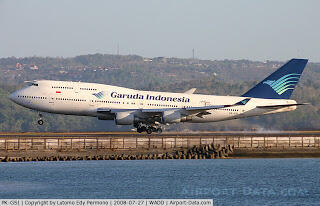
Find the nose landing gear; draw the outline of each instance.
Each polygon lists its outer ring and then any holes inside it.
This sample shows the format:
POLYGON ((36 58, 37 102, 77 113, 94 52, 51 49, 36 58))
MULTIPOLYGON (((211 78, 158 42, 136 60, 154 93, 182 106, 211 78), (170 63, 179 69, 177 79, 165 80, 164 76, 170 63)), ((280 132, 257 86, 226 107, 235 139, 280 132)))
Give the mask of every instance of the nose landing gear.
POLYGON ((39 120, 36 122, 40 125, 43 125, 44 121, 42 119, 42 114, 39 113, 39 120))

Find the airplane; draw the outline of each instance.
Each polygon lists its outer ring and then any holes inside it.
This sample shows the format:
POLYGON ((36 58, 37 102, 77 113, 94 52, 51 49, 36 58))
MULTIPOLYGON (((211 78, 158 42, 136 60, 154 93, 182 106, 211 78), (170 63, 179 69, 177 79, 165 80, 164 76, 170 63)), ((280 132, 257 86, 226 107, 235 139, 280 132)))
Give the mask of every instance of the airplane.
POLYGON ((183 93, 175 93, 137 90, 128 88, 94 83, 75 82, 67 81, 37 80, 28 81, 27 86, 10 94, 9 98, 14 102, 22 106, 39 112, 39 117, 38 124, 43 125, 42 112, 70 115, 89 116, 96 117, 100 120, 114 120, 116 125, 133 125, 139 133, 146 132, 150 134, 153 132, 162 133, 162 125, 166 125, 184 122, 199 123, 215 122, 283 112, 293 111, 300 105, 305 105, 308 103, 298 103, 290 98, 297 84, 308 61, 307 59, 291 59, 277 70, 244 94, 240 96, 223 96, 194 94, 196 89, 193 88, 183 93))

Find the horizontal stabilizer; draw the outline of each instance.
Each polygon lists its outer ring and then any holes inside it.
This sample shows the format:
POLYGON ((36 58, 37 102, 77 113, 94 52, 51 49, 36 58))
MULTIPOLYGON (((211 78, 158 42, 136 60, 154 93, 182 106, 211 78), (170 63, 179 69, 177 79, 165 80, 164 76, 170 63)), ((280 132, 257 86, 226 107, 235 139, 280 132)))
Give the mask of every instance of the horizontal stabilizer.
POLYGON ((292 106, 299 106, 304 105, 308 105, 311 103, 301 103, 297 104, 291 104, 281 105, 277 105, 261 106, 257 106, 257 108, 266 109, 279 109, 292 106))
POLYGON ((230 107, 237 106, 243 106, 247 104, 249 102, 250 98, 245 98, 247 99, 244 99, 232 105, 215 105, 199 107, 194 107, 184 108, 188 111, 201 111, 214 109, 218 109, 230 107))

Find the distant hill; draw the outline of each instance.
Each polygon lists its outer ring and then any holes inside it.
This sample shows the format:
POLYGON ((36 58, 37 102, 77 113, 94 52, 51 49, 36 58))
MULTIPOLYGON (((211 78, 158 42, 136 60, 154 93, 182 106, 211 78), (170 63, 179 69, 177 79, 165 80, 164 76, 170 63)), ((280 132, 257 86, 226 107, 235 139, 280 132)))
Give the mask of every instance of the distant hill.
MULTIPOLYGON (((284 63, 284 62, 269 61, 263 62, 244 60, 223 60, 219 61, 191 59, 165 58, 164 57, 150 58, 144 58, 140 56, 132 55, 127 56, 100 54, 95 54, 91 55, 83 55, 70 58, 35 57, 19 58, 12 57, 8 58, 0 58, 0 70, 1 74, 0 79, 2 83, 10 84, 21 83, 26 80, 41 79, 63 80, 96 82, 137 88, 166 84, 172 82, 180 82, 206 78, 211 77, 229 83, 248 81, 257 81, 266 76, 284 63)), ((320 63, 308 63, 308 64, 303 76, 302 81, 312 80, 312 82, 320 82, 320 63)))

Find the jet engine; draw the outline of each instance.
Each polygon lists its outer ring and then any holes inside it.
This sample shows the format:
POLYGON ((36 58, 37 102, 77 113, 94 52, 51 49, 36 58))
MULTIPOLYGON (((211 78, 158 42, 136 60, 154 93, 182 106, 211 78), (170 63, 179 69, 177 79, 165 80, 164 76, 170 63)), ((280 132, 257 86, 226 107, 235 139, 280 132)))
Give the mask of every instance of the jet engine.
POLYGON ((164 124, 167 123, 177 123, 181 122, 181 113, 179 111, 175 110, 167 110, 169 111, 164 111, 162 117, 162 121, 164 124))
POLYGON ((132 112, 117 112, 115 115, 115 123, 118 125, 130 125, 134 124, 134 113, 132 112))

